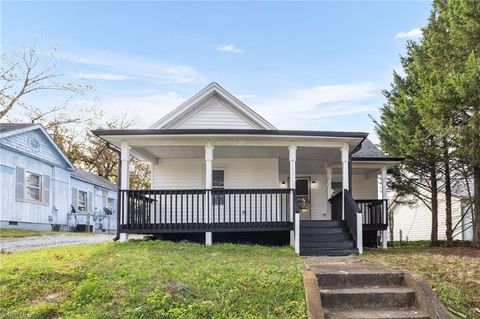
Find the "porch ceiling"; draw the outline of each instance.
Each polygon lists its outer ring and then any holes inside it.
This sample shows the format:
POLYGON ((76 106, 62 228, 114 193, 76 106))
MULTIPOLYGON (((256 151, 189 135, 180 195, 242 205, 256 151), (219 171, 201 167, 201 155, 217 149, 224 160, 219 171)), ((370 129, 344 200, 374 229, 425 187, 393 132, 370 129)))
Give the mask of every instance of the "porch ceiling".
POLYGON ((208 142, 215 146, 214 157, 219 158, 277 158, 284 159, 288 158, 288 146, 297 145, 297 159, 314 159, 318 161, 335 161, 340 158, 340 149, 346 142, 352 151, 363 140, 363 136, 356 136, 314 135, 320 132, 305 132, 306 135, 300 135, 301 131, 272 131, 269 136, 266 131, 260 131, 256 136, 254 130, 237 131, 221 134, 179 134, 175 132, 171 136, 160 130, 155 130, 160 135, 141 135, 137 134, 129 135, 116 134, 112 135, 95 133, 111 144, 119 147, 124 141, 130 146, 132 155, 154 163, 160 158, 204 158, 204 147, 208 142))
MULTIPOLYGON (((268 158, 289 159, 288 148, 284 146, 215 146, 214 151, 214 158, 268 158)), ((141 153, 148 152, 158 158, 204 158, 205 151, 203 146, 143 146, 139 147, 133 146, 133 150, 141 153)), ((331 161, 340 159, 340 150, 336 148, 299 147, 297 150, 297 160, 331 161)))

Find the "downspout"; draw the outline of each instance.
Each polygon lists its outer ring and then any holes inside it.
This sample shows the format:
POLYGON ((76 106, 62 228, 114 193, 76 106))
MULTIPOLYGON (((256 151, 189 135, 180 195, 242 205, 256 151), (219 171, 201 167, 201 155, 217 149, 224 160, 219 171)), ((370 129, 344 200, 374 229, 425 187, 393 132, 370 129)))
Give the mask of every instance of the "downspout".
POLYGON ((116 236, 113 241, 115 241, 119 240, 120 236, 119 227, 120 229, 120 224, 121 202, 121 194, 120 190, 121 184, 121 153, 119 149, 117 147, 113 146, 108 142, 106 142, 106 144, 107 148, 111 150, 116 153, 117 153, 118 157, 117 180, 117 232, 116 236))

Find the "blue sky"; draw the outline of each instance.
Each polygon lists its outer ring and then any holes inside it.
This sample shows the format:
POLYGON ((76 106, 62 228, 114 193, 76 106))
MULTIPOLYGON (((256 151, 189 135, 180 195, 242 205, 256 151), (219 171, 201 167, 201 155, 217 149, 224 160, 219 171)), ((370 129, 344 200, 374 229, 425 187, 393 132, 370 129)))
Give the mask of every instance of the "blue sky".
MULTIPOLYGON (((1 51, 8 52, 19 49, 35 40, 42 52, 55 52, 43 61, 58 63, 67 80, 94 85, 96 89, 87 99, 94 100, 107 116, 127 112, 138 115, 137 127, 147 127, 171 109, 212 81, 219 83, 277 126, 284 129, 345 130, 373 132, 373 126, 367 114, 378 115, 377 109, 383 102, 381 91, 389 86, 393 69, 399 69, 399 55, 403 53, 406 40, 419 38, 419 27, 425 24, 430 8, 430 2, 318 2, 293 3, 279 2, 246 3, 202 2, 189 3, 167 2, 3 2, 1 17, 1 51)), ((35 96, 38 105, 46 105, 54 96, 35 96)))

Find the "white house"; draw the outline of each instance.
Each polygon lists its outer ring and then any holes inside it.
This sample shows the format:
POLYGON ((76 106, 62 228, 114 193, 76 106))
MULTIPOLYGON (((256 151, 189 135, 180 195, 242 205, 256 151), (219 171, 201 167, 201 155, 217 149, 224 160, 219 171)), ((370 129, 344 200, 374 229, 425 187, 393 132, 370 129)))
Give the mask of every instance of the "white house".
POLYGON ((206 87, 147 129, 99 129, 92 132, 121 150, 121 209, 119 230, 124 241, 130 233, 160 234, 173 233, 203 233, 207 246, 225 234, 251 234, 253 238, 260 234, 271 237, 289 235, 291 245, 301 254, 343 255, 362 251, 364 238, 374 245, 378 231, 386 234, 386 176, 388 168, 399 163, 401 159, 388 157, 367 139, 367 133, 356 132, 306 131, 279 130, 215 82, 206 87), (152 163, 152 184, 150 190, 131 190, 128 181, 130 155, 152 163), (380 175, 383 181, 383 197, 379 197, 377 180, 380 175))
POLYGON ((117 186, 102 178, 75 168, 68 158, 60 149, 41 125, 32 124, 0 123, 0 228, 17 228, 37 230, 94 231, 116 231, 117 186))
MULTIPOLYGON (((393 213, 394 222, 393 229, 393 240, 400 241, 430 240, 431 232, 431 221, 432 215, 430 210, 424 203, 410 195, 408 198, 400 199, 401 204, 392 204, 390 209, 393 213), (403 202, 409 202, 408 204, 403 202)), ((457 186, 453 188, 452 197, 452 224, 454 229, 453 234, 455 240, 462 240, 471 241, 473 236, 472 219, 472 211, 468 203, 468 195, 462 187, 457 186)), ((446 240, 446 208, 445 193, 439 190, 438 195, 438 240, 446 240)))

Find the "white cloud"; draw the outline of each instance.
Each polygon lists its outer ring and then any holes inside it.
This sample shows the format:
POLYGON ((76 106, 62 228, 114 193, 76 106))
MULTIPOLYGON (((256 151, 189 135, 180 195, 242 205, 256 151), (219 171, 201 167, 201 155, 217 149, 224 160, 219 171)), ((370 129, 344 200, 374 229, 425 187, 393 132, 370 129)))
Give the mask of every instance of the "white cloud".
POLYGON ((394 38, 396 39, 401 38, 417 38, 422 36, 422 31, 420 28, 416 28, 409 31, 403 31, 396 34, 394 38))
POLYGON ((80 72, 82 73, 78 73, 74 74, 74 77, 84 79, 88 79, 107 80, 111 80, 116 81, 132 79, 133 77, 126 75, 113 73, 93 72, 80 72))
POLYGON ((228 53, 242 53, 243 51, 242 49, 236 48, 234 44, 223 44, 225 45, 220 45, 215 49, 218 51, 220 51, 228 53))
POLYGON ((276 97, 259 101, 254 108, 258 111, 279 128, 311 128, 317 122, 322 119, 346 116, 362 113, 367 113, 377 109, 378 105, 375 99, 379 97, 380 91, 373 84, 369 82, 358 83, 339 85, 326 85, 294 90, 287 93, 283 96, 276 97))
POLYGON ((114 117, 125 113, 138 119, 138 121, 135 126, 140 128, 144 128, 148 127, 186 100, 176 92, 171 91, 163 94, 146 94, 143 92, 136 94, 127 94, 104 99, 99 102, 106 118, 114 117))
POLYGON ((118 54, 106 51, 89 51, 91 52, 69 53, 59 53, 55 55, 58 58, 79 64, 85 64, 109 70, 105 73, 119 73, 129 77, 144 78, 164 83, 186 83, 194 81, 201 77, 195 69, 189 66, 168 63, 164 63, 154 59, 149 59, 137 56, 122 54, 118 54))

